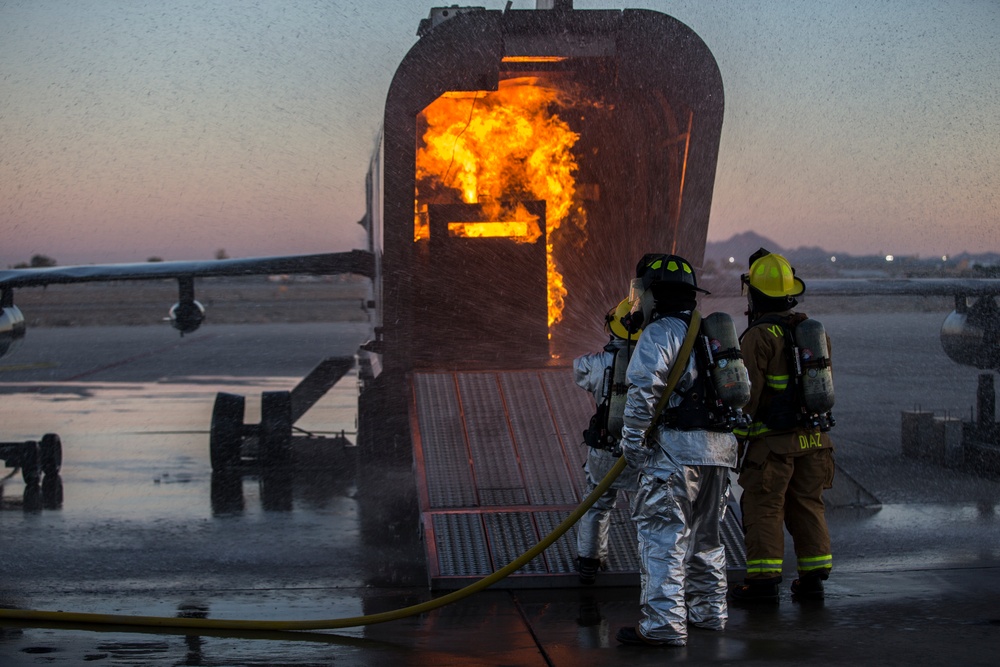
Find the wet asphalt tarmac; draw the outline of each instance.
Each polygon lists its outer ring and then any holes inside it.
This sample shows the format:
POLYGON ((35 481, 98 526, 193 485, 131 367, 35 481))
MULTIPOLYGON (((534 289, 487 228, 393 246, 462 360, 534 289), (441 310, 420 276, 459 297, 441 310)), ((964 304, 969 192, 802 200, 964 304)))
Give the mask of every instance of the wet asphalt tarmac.
MULTIPOLYGON (((182 339, 166 327, 116 327, 32 330, 16 354, 0 360, 0 441, 15 441, 58 432, 64 445, 62 472, 34 494, 8 469, 0 503, 0 607, 154 616, 278 620, 333 619, 387 611, 429 600, 417 530, 386 517, 379 499, 405 480, 408 470, 371 470, 362 451, 326 444, 310 468, 277 480, 245 475, 234 487, 211 478, 207 430, 215 391, 246 394, 248 423, 258 418, 260 392, 289 389, 322 357, 351 354, 367 332, 356 324, 213 325, 182 339)), ((966 418, 975 400, 977 371, 956 365, 941 352, 936 333, 946 314, 902 313, 891 317, 822 315, 834 343, 837 396, 835 440, 840 468, 880 502, 861 508, 845 495, 829 512, 836 564, 824 604, 792 603, 786 587, 780 604, 766 608, 734 608, 724 633, 693 632, 685 649, 636 649, 616 645, 615 630, 636 623, 638 592, 635 588, 587 588, 485 591, 433 612, 367 627, 297 634, 176 631, 159 633, 125 628, 48 627, 10 622, 0 626, 0 665, 68 664, 147 665, 640 665, 669 662, 787 664, 996 664, 1000 632, 1000 482, 991 477, 904 458, 900 454, 900 411, 919 408, 966 418)), ((356 376, 348 375, 297 424, 310 432, 355 435, 356 376)))

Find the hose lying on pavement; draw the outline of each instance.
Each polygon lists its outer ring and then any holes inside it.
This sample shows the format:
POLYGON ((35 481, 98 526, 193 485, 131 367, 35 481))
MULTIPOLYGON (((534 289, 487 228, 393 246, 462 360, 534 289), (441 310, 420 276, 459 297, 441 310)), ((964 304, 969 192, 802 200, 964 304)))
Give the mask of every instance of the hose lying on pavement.
MULTIPOLYGON (((155 628, 195 628, 221 630, 301 631, 308 630, 338 629, 376 624, 419 614, 445 606, 485 589, 518 570, 546 549, 575 524, 600 496, 608 490, 627 465, 626 459, 622 455, 604 478, 579 506, 548 535, 516 559, 497 571, 461 589, 435 599, 389 612, 340 619, 301 621, 263 621, 143 616, 7 609, 0 609, 0 620, 36 621, 99 625, 136 626, 155 628)), ((699 326, 701 317, 699 311, 693 311, 687 334, 676 359, 686 363, 673 363, 664 391, 656 408, 651 423, 655 424, 660 413, 666 404, 687 364, 699 326)))
POLYGON ((219 630, 238 630, 295 631, 349 628, 386 622, 427 612, 455 602, 487 588, 518 570, 544 551, 574 525, 602 494, 606 492, 627 465, 625 458, 621 456, 605 477, 577 508, 550 533, 529 550, 497 571, 461 589, 438 598, 392 611, 362 616, 323 620, 276 621, 163 617, 9 609, 0 609, 0 620, 37 621, 77 624, 132 626, 155 628, 195 628, 219 630))

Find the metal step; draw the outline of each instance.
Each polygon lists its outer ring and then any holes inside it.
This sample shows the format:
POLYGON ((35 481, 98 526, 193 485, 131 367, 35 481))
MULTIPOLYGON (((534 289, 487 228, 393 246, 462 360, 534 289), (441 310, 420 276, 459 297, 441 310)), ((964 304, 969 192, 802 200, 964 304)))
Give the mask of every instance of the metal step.
MULTIPOLYGON (((581 434, 594 410, 593 398, 574 384, 570 367, 534 370, 477 372, 469 371, 414 373, 412 379, 411 419, 421 517, 432 590, 460 588, 505 566, 546 536, 564 520, 584 498, 586 482, 582 467, 587 455, 581 434)), ((503 587, 577 587, 576 565, 576 530, 574 526, 547 550, 496 586, 503 587)), ((612 514, 608 569, 597 578, 600 585, 636 585, 639 580, 636 538, 624 492, 612 514)), ((745 554, 737 507, 733 501, 721 528, 730 574, 745 570, 745 554)))

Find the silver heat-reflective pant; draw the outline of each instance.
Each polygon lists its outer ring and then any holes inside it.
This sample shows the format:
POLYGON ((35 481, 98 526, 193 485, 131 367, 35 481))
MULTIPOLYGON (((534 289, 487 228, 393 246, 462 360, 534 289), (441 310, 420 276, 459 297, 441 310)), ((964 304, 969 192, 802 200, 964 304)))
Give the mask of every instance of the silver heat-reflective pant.
POLYGON ((724 515, 728 491, 728 468, 721 466, 695 465, 676 465, 668 475, 662 459, 654 476, 645 468, 640 472, 633 513, 638 535, 641 579, 641 633, 649 638, 680 644, 686 641, 688 622, 707 629, 722 630, 728 618, 725 550, 720 539, 720 523, 724 515))
MULTIPOLYGON (((637 483, 637 471, 631 467, 626 467, 612 485, 586 512, 577 524, 577 552, 579 557, 597 559, 607 563, 611 512, 615 506, 620 490, 628 491, 633 499, 637 483)), ((591 448, 585 466, 587 481, 586 493, 588 496, 604 478, 619 458, 608 451, 591 448)))

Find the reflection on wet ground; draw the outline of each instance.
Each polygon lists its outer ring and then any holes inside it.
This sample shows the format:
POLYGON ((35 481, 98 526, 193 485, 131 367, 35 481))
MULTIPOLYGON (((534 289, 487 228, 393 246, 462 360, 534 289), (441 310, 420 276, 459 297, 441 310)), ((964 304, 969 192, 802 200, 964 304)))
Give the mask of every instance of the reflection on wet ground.
POLYGON ((56 510, 61 508, 63 504, 63 484, 60 474, 50 474, 43 477, 41 483, 25 484, 20 498, 7 498, 3 496, 6 483, 13 475, 0 480, 0 510, 21 509, 26 512, 37 512, 43 510, 56 510))
MULTIPOLYGON (((258 419, 260 392, 291 388, 312 362, 289 362, 282 377, 249 374, 230 379, 204 361, 211 341, 202 346, 197 367, 185 361, 182 347, 163 345, 164 355, 143 356, 122 348, 121 355, 142 360, 115 367, 113 355, 97 360, 114 378, 93 375, 93 383, 49 381, 37 392, 39 368, 0 374, 0 422, 5 440, 37 438, 43 433, 59 431, 64 445, 62 471, 30 488, 14 470, 3 480, 0 507, 0 606, 135 615, 273 620, 334 619, 393 610, 429 599, 417 516, 402 500, 413 477, 408 462, 371 462, 360 448, 300 441, 311 456, 309 464, 285 473, 212 476, 207 431, 215 391, 233 391, 247 395, 247 422, 258 419)), ((931 368, 948 388, 936 396, 946 407, 974 400, 975 374, 935 358, 937 315, 907 319, 908 350, 924 355, 921 368, 900 369, 896 354, 873 347, 863 325, 837 328, 848 319, 829 318, 838 373, 837 457, 843 468, 881 502, 881 506, 832 508, 829 513, 836 563, 825 605, 811 609, 792 603, 785 588, 781 605, 769 610, 733 609, 726 633, 693 635, 689 647, 679 652, 650 654, 615 646, 614 630, 637 621, 637 592, 629 588, 487 591, 433 612, 380 625, 309 634, 172 631, 155 635, 127 628, 92 629, 6 624, 0 631, 0 664, 397 664, 640 665, 667 660, 722 663, 739 660, 836 664, 849 660, 886 664, 943 661, 985 665, 1000 635, 996 602, 1000 595, 1000 482, 899 456, 899 412, 926 392, 912 375, 931 368), (895 391, 879 389, 886 363, 895 391)), ((299 424, 309 432, 332 434, 355 429, 356 377, 343 379, 299 424)), ((242 345, 248 359, 264 353, 282 356, 283 347, 251 327, 247 340, 226 337, 226 345, 242 345)), ((299 348, 305 335, 298 331, 287 344, 299 348)), ((318 347, 328 332, 316 329, 318 347)))

